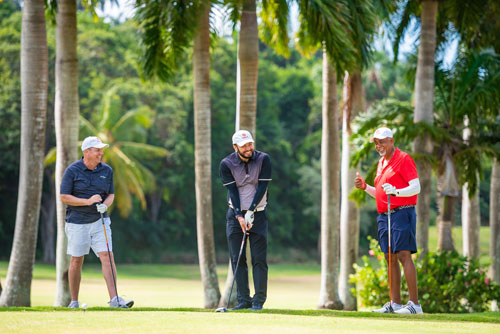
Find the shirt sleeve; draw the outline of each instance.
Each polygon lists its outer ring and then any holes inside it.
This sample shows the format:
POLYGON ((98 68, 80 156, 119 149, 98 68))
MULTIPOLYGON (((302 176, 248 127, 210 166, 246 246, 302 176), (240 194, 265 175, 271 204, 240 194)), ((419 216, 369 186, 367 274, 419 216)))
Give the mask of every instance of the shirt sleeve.
POLYGON ((60 194, 73 194, 73 187, 74 173, 68 168, 67 168, 64 173, 63 177, 61 181, 60 190, 60 194))
POLYGON ((266 154, 263 159, 263 160, 260 173, 259 174, 258 181, 270 181, 273 179, 271 178, 272 172, 271 161, 269 155, 266 154))
POLYGON ((223 184, 228 190, 228 195, 231 200, 231 203, 233 207, 233 211, 236 217, 242 216, 241 209, 239 194, 234 178, 228 166, 222 161, 221 162, 219 168, 219 172, 221 180, 223 184))
POLYGON ((409 183, 412 180, 418 178, 418 174, 417 171, 416 166, 413 159, 410 155, 407 155, 403 162, 401 170, 401 175, 404 180, 409 183))
POLYGON ((221 162, 219 168, 220 179, 221 179, 223 185, 226 186, 227 186, 233 183, 236 183, 230 170, 228 166, 222 161, 221 162))
POLYGON ((113 174, 114 176, 113 169, 111 169, 110 174, 111 183, 110 186, 109 194, 114 194, 115 190, 114 189, 114 181, 113 174))

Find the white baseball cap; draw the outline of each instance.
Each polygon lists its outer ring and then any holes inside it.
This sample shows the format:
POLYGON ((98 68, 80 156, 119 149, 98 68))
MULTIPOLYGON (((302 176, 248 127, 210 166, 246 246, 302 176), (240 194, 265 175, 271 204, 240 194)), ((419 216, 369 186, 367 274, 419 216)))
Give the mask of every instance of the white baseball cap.
POLYGON ((380 127, 382 128, 378 128, 374 133, 373 136, 370 140, 370 142, 373 142, 375 138, 376 139, 393 138, 393 133, 389 128, 385 127, 380 127))
POLYGON ((251 142, 253 143, 254 141, 252 136, 250 132, 246 130, 239 130, 232 136, 232 140, 233 144, 235 144, 239 146, 243 146, 248 143, 251 142))
POLYGON ((104 143, 97 137, 93 136, 89 136, 83 140, 81 148, 82 150, 83 151, 90 148, 94 147, 97 148, 101 148, 108 147, 109 145, 104 143))

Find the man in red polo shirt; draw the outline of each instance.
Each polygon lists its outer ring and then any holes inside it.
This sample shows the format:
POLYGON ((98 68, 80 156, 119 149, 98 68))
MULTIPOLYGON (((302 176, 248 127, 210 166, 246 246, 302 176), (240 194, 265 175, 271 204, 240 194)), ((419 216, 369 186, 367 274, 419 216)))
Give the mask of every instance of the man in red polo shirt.
POLYGON ((412 314, 423 313, 422 308, 418 301, 417 279, 416 270, 411 254, 417 252, 416 239, 416 217, 415 206, 417 202, 417 195, 420 191, 420 185, 415 164, 411 156, 394 147, 393 133, 390 129, 383 127, 376 130, 371 141, 375 143, 375 148, 381 157, 379 161, 373 187, 366 184, 365 180, 358 173, 355 179, 355 186, 366 191, 371 196, 375 198, 379 215, 377 219, 378 225, 378 240, 387 262, 389 262, 388 231, 388 195, 391 195, 391 253, 398 256, 391 256, 391 302, 386 303, 383 307, 373 311, 381 313, 401 313, 412 314), (404 275, 409 289, 409 301, 405 306, 401 304, 400 288, 401 282, 401 273, 398 261, 403 265, 404 275))

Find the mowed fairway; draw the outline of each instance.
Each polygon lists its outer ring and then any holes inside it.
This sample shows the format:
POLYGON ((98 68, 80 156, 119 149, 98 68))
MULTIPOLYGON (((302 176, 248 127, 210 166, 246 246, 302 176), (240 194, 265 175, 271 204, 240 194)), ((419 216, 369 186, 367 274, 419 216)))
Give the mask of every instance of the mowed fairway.
POLYGON ((61 312, 0 312, 0 333, 14 333, 19 334, 26 333, 49 334, 68 333, 76 334, 83 333, 177 333, 204 334, 211 333, 224 334, 245 333, 274 334, 285 333, 289 334, 316 333, 483 333, 500 333, 500 324, 487 323, 437 321, 430 321, 408 317, 400 320, 396 319, 381 319, 350 317, 330 315, 320 316, 291 315, 277 314, 191 312, 157 311, 91 311, 61 312))
MULTIPOLYGON (((136 301, 132 310, 112 310, 107 307, 107 293, 99 264, 84 264, 79 303, 86 303, 90 307, 87 311, 53 307, 55 292, 55 267, 50 265, 35 264, 32 287, 32 308, 20 309, 10 309, 0 308, 0 334, 6 334, 109 333, 181 333, 250 334, 344 333, 500 333, 500 313, 463 314, 457 315, 446 314, 415 316, 384 315, 367 312, 352 312, 316 310, 320 283, 320 266, 315 264, 270 264, 268 296, 264 311, 257 313, 246 311, 241 312, 219 313, 203 309, 203 293, 198 265, 152 265, 148 264, 132 265, 118 264, 118 293, 136 301)), ((217 267, 221 290, 224 285, 227 273, 227 264, 217 267)), ((7 262, 0 262, 0 278, 3 284, 7 271, 7 262)))

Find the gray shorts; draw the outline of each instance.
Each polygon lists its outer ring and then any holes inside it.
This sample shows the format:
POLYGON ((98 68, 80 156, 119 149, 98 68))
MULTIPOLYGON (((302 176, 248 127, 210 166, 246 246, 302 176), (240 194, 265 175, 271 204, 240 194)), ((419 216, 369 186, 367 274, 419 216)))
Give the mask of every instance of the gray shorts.
MULTIPOLYGON (((65 231, 68 239, 67 254, 68 254, 74 257, 80 257, 89 254, 90 249, 91 247, 98 258, 99 256, 97 253, 107 251, 106 240, 101 219, 97 220, 99 221, 87 224, 83 224, 65 223, 65 231)), ((109 246, 109 250, 112 251, 111 222, 110 217, 104 219, 106 230, 107 239, 109 246)))

